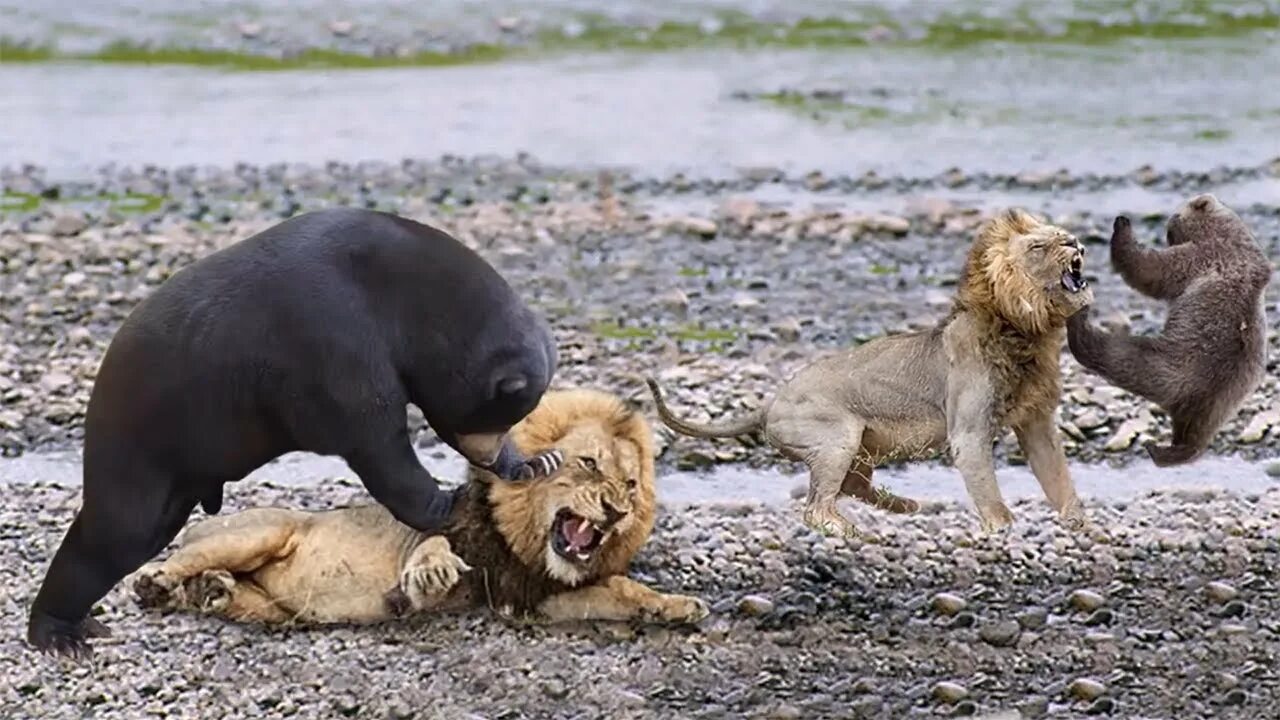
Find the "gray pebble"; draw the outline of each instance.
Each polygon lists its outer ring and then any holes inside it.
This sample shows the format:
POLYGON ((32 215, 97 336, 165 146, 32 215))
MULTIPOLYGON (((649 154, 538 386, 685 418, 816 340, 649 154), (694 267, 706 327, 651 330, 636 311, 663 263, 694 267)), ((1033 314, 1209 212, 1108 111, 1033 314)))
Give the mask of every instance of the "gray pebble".
POLYGON ((1008 647, 1016 645, 1021 634, 1021 628, 1018 622, 1011 620, 986 623, 979 629, 979 637, 988 644, 998 647, 1008 647))

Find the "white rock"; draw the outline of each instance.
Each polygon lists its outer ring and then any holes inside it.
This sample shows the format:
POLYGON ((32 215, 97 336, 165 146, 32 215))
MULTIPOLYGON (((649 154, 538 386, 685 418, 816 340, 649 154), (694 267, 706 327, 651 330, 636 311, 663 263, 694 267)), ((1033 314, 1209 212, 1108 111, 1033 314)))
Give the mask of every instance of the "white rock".
POLYGON ((1256 413, 1240 435, 1241 442, 1254 443, 1261 441, 1272 427, 1280 427, 1280 408, 1277 408, 1256 413))

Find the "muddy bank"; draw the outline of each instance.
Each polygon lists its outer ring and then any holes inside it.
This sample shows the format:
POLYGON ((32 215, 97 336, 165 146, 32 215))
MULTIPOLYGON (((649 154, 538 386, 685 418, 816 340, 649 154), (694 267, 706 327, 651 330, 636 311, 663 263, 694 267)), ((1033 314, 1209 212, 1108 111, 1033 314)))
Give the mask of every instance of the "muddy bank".
MULTIPOLYGON (((823 539, 798 524, 798 508, 774 509, 741 504, 662 510, 654 537, 636 561, 632 575, 665 590, 700 594, 714 609, 698 628, 631 627, 603 624, 552 629, 506 625, 484 611, 376 627, 267 631, 189 615, 154 616, 139 609, 125 587, 112 591, 100 608, 116 637, 98 645, 97 665, 67 670, 29 653, 20 640, 28 601, 78 499, 78 490, 45 484, 8 485, 0 520, 0 658, 0 704, 17 717, 136 717, 139 712, 174 717, 341 716, 367 718, 519 717, 740 718, 963 716, 1037 717, 1260 717, 1269 713, 1280 684, 1274 660, 1280 652, 1280 535, 1280 488, 1250 496, 1199 491, 1151 496, 1130 502, 1086 504, 1098 527, 1089 535, 1070 535, 1053 523, 1040 502, 1011 502, 1018 524, 996 541, 973 536, 967 510, 944 506, 907 518, 854 509, 855 522, 880 536, 874 541, 823 539)), ((347 501, 354 491, 330 484, 320 488, 273 488, 259 482, 227 495, 228 510, 267 503, 318 509, 347 501)))

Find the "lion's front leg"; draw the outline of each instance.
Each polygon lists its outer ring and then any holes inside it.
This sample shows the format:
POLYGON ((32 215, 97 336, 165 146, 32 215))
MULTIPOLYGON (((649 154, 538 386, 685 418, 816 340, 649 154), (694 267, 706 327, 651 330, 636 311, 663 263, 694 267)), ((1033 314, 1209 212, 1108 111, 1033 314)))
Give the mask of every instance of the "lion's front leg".
POLYGON ((1049 502, 1067 526, 1074 530, 1083 529, 1087 522, 1081 501, 1078 497, 1071 477, 1059 434, 1052 414, 1042 414, 1013 428, 1027 461, 1049 502))
POLYGON ((449 541, 444 536, 434 536, 425 539, 413 550, 401 569, 398 586, 387 593, 386 601, 393 614, 401 615, 411 611, 420 611, 436 604, 453 589, 460 579, 460 574, 472 569, 462 558, 453 553, 449 541))
POLYGON ((948 439, 955 466, 962 475, 968 494, 975 505, 983 532, 992 533, 1012 525, 1013 516, 1003 499, 995 474, 995 466, 992 448, 995 435, 994 410, 995 405, 993 388, 984 368, 974 359, 967 363, 962 360, 954 365, 947 379, 947 413, 948 439))
POLYGON ((538 611, 549 623, 577 620, 602 620, 625 621, 636 619, 652 622, 683 623, 697 623, 710 613, 706 602, 696 597, 661 593, 624 576, 617 575, 606 578, 595 584, 551 596, 539 604, 538 611))

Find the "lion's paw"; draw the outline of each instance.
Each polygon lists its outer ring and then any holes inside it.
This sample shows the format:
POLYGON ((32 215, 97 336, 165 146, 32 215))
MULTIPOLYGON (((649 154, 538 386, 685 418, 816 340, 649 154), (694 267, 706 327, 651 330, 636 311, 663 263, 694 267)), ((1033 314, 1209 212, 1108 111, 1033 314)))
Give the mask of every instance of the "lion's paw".
POLYGON ((135 573, 132 586, 139 605, 145 608, 168 609, 182 605, 185 601, 185 594, 181 582, 163 570, 163 563, 147 563, 135 573))
POLYGON ((1059 519, 1062 525, 1072 532, 1083 532, 1089 530, 1091 526, 1089 520, 1082 507, 1081 503, 1077 500, 1062 510, 1059 514, 1059 519))
POLYGON ((424 547, 415 557, 413 561, 402 570, 400 578, 400 586, 420 608, 427 598, 443 595, 451 590, 458 582, 462 573, 472 569, 464 560, 453 552, 444 538, 436 537, 424 541, 424 547))
POLYGON ((710 608, 706 602, 697 597, 673 594, 664 596, 662 606, 658 615, 663 622, 695 624, 706 618, 710 613, 710 608))
POLYGON ((818 507, 805 509, 803 519, 805 524, 813 530, 823 535, 848 538, 856 537, 858 533, 855 527, 834 507, 818 507))
POLYGON ((191 603, 202 611, 214 613, 224 611, 230 602, 236 582, 232 574, 224 570, 208 570, 189 581, 187 593, 191 603))
POLYGON ((1011 528, 1014 521, 1012 513, 1006 505, 1002 504, 994 507, 979 510, 979 521, 981 532, 985 535, 999 535, 1011 528))

